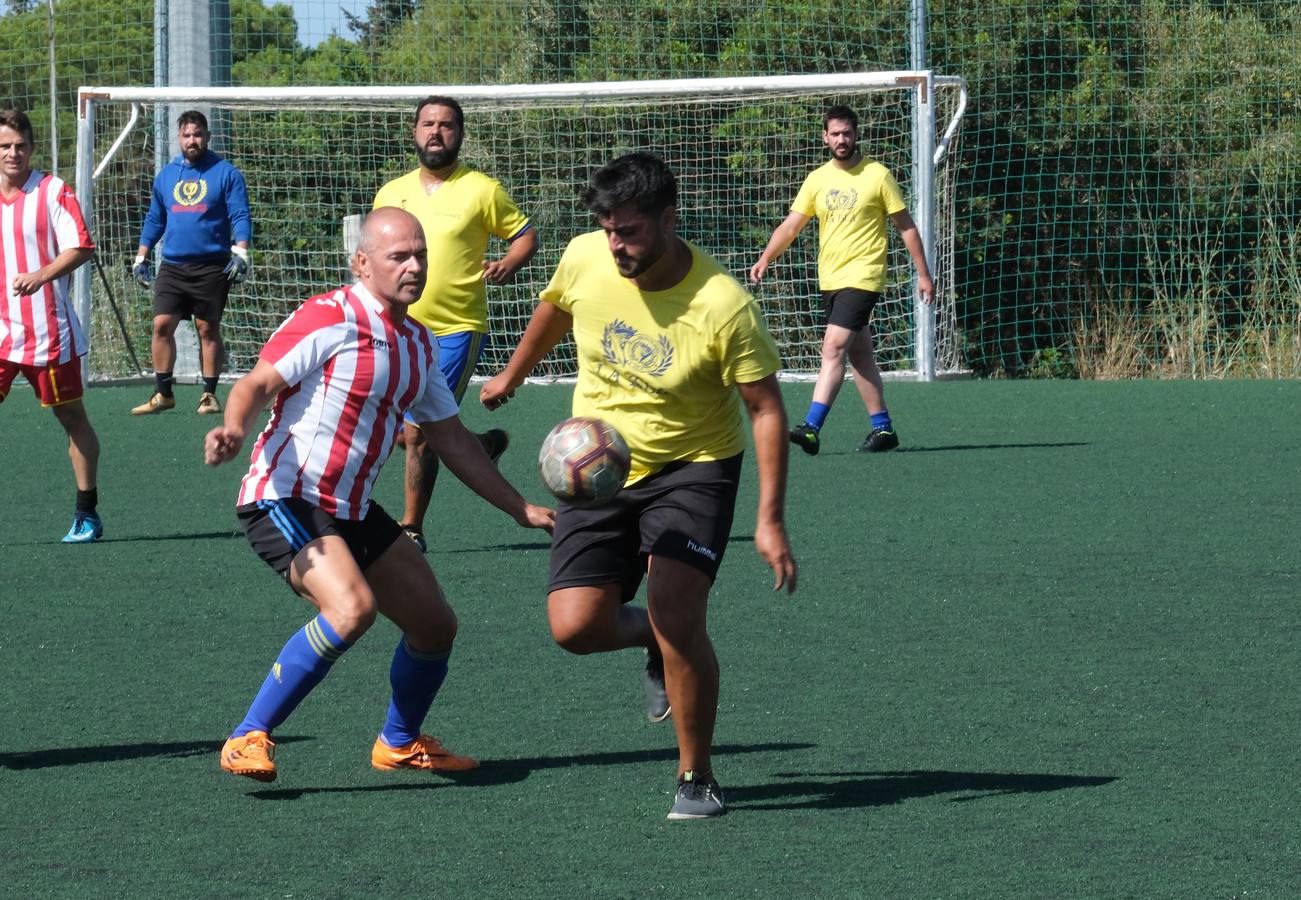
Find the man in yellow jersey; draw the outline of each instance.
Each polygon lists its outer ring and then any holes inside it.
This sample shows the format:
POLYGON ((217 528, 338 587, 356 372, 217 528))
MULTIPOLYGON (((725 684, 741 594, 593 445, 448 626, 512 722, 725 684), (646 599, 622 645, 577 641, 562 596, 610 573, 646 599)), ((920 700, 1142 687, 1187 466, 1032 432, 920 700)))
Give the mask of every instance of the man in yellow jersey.
POLYGON ((812 456, 820 451, 819 433, 844 380, 844 363, 847 354, 856 385, 871 418, 869 434, 857 449, 861 452, 882 452, 897 448, 899 441, 885 404, 882 378, 874 356, 871 314, 885 285, 888 238, 886 218, 897 228, 917 271, 917 290, 927 304, 932 300, 933 283, 918 230, 905 205, 898 184, 883 164, 865 159, 857 146, 859 136, 857 115, 846 106, 832 106, 824 116, 823 142, 831 149, 832 159, 807 176, 786 219, 775 229, 766 247, 749 272, 751 283, 758 284, 773 261, 786 251, 812 217, 819 218, 819 280, 826 322, 819 373, 806 419, 790 433, 790 440, 812 456))
MULTIPOLYGON (((459 405, 488 338, 488 318, 485 283, 507 284, 537 251, 536 231, 498 181, 458 162, 464 135, 464 114, 457 100, 433 95, 421 100, 416 109, 413 136, 420 167, 383 185, 375 197, 373 207, 395 206, 409 211, 420 221, 427 239, 430 277, 421 296, 408 313, 432 331, 438 340, 441 369, 459 405), (503 257, 491 260, 486 255, 491 236, 509 242, 503 257)), ((438 460, 413 422, 406 421, 404 438, 407 452, 403 528, 424 551, 423 524, 438 471, 438 460)), ((507 448, 508 434, 495 428, 478 436, 494 462, 507 448)))
POLYGON ((603 418, 618 429, 632 450, 632 468, 626 485, 608 505, 582 509, 560 504, 552 546, 547 613, 554 640, 576 655, 644 646, 647 650, 647 716, 656 722, 673 715, 679 751, 678 786, 669 819, 713 818, 726 811, 710 759, 719 688, 718 663, 706 629, 707 598, 728 541, 739 483, 744 439, 742 405, 751 418, 758 466, 759 498, 754 544, 776 574, 774 589, 795 590, 797 573, 784 526, 788 426, 777 381, 779 356, 754 300, 712 257, 677 236, 677 181, 663 161, 649 153, 632 153, 596 171, 581 197, 602 229, 572 239, 506 368, 483 387, 480 399, 491 410, 505 404, 534 367, 571 329, 577 346, 579 375, 573 398, 573 415, 603 418), (644 577, 647 581, 647 607, 628 606, 644 577))

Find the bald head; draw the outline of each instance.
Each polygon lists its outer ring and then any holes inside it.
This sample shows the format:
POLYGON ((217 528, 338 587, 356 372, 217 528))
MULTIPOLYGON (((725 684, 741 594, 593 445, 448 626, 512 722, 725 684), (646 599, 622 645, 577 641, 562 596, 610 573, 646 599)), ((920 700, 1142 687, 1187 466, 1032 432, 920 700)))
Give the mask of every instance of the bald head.
POLYGON ((385 241, 402 234, 406 230, 414 229, 423 242, 423 230, 415 217, 399 207, 382 207, 371 212, 363 221, 358 249, 359 251, 372 252, 385 241))
POLYGON ((400 311, 403 316, 407 307, 421 296, 425 284, 427 272, 426 245, 423 231, 416 217, 397 207, 383 207, 372 212, 364 220, 353 266, 363 285, 392 312, 400 311))

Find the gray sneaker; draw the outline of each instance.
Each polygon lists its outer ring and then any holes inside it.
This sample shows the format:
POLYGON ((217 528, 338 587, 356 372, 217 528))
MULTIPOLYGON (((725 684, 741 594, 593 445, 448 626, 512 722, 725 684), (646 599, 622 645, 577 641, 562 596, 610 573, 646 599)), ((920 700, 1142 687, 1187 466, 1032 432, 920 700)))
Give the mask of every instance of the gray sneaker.
POLYGON ((671 715, 671 706, 667 696, 662 655, 648 649, 645 667, 642 678, 646 699, 646 715, 648 720, 655 723, 662 722, 671 715))
POLYGON ((726 811, 723 795, 720 786, 710 775, 699 775, 691 769, 683 774, 678 783, 675 801, 667 817, 670 820, 686 820, 715 818, 724 815, 726 811))

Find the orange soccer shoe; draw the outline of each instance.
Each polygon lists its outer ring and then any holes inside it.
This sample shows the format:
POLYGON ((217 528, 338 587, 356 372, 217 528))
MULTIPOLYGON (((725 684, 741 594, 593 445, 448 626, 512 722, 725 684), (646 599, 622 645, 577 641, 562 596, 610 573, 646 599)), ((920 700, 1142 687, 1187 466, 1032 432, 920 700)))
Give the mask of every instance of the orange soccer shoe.
POLYGON ((252 731, 240 736, 228 738, 222 749, 220 760, 221 768, 233 774, 248 777, 261 782, 273 782, 277 776, 277 769, 274 761, 275 745, 266 732, 252 731))
POLYGON ((371 763, 374 768, 380 770, 419 769, 446 772, 467 771, 478 767, 478 762, 471 757, 454 755, 445 749, 437 739, 422 733, 416 740, 399 747, 391 747, 378 737, 372 749, 371 763))

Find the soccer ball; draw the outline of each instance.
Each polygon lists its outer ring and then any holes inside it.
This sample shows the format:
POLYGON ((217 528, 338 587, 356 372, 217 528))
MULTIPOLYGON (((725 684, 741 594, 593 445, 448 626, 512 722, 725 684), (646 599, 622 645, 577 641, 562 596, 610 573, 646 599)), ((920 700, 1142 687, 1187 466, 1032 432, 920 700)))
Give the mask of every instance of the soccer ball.
POLYGON ((554 427, 543 441, 538 458, 539 471, 546 487, 559 499, 576 506, 595 506, 609 501, 622 487, 630 471, 630 452, 624 439, 612 425, 600 419, 584 417, 574 417, 563 421, 554 427))

